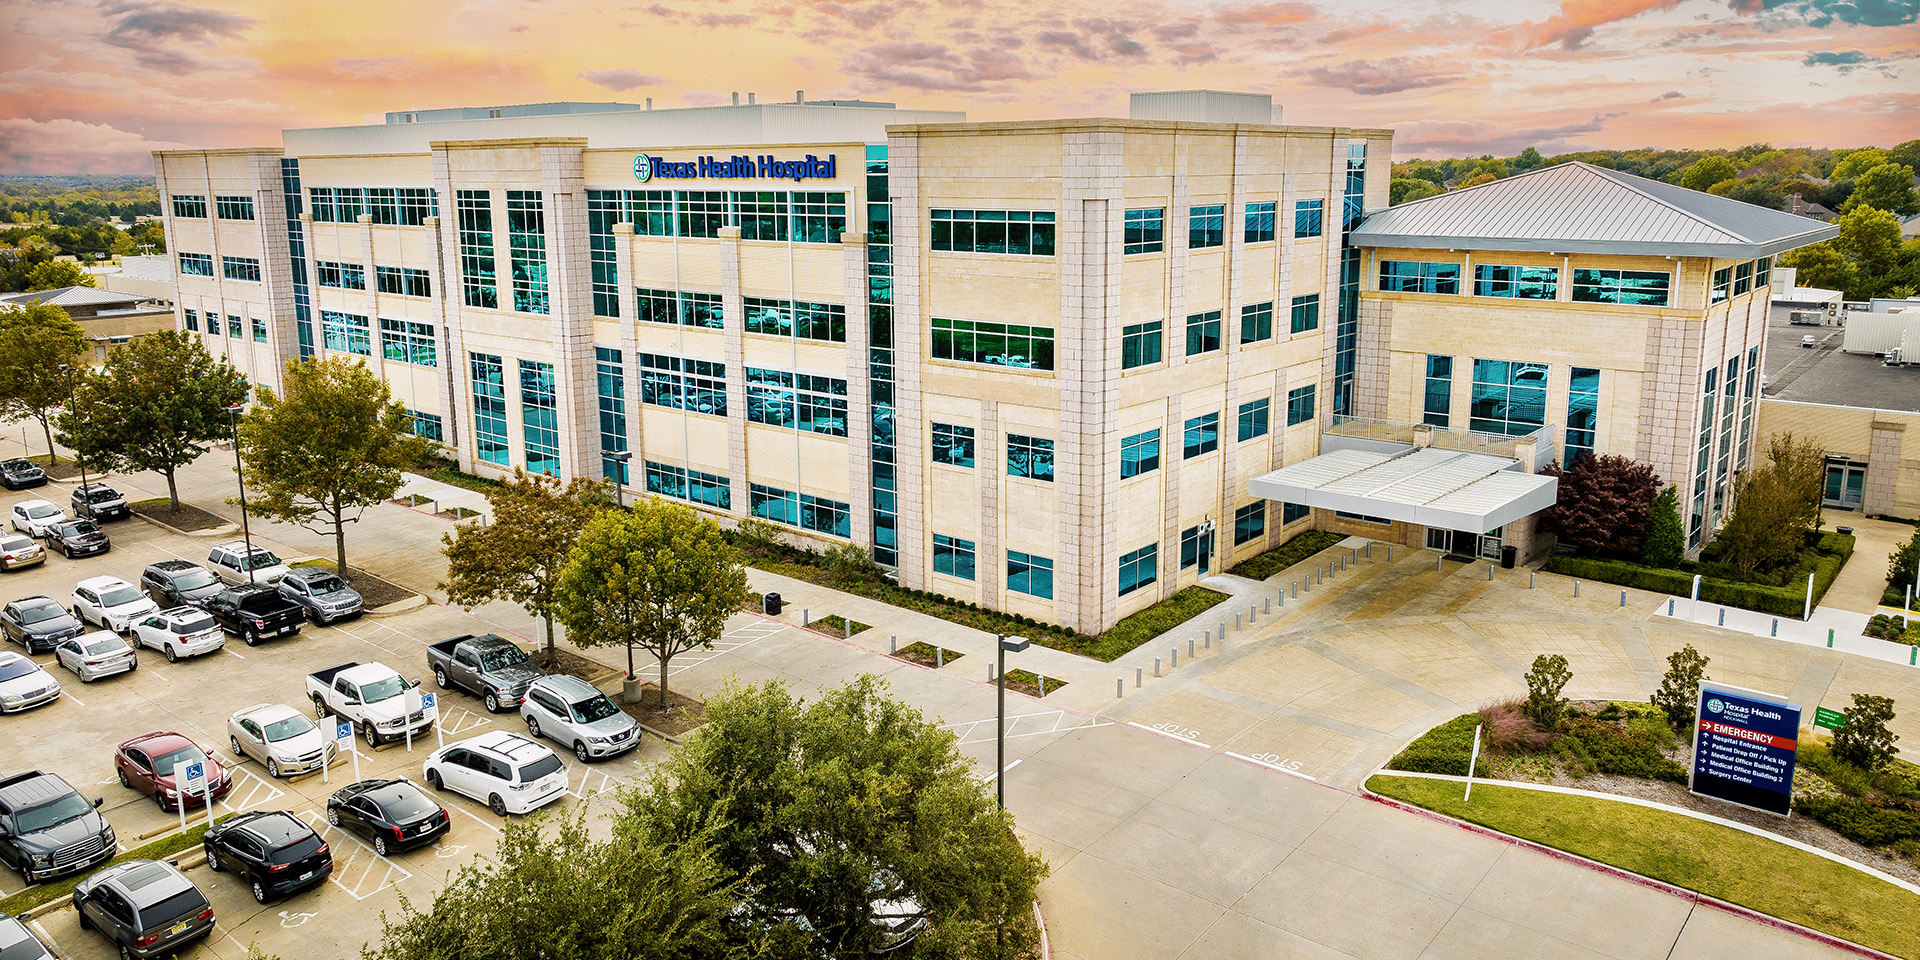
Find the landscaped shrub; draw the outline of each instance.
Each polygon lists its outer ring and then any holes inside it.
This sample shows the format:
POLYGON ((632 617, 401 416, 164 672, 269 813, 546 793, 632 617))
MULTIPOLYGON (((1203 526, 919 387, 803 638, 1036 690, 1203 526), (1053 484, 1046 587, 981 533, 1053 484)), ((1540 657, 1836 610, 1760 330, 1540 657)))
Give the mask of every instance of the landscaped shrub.
POLYGON ((1864 797, 1871 792, 1873 785, 1873 775, 1834 756, 1829 744, 1808 738, 1800 743, 1796 752, 1796 765, 1815 774, 1832 786, 1849 796, 1864 797))
MULTIPOLYGON (((1700 599, 1706 602, 1795 618, 1802 615, 1806 598, 1806 574, 1814 574, 1813 604, 1817 605, 1854 549, 1854 537, 1829 533, 1820 538, 1810 557, 1779 586, 1736 582, 1708 577, 1702 580, 1700 599)), ((1683 597, 1691 595, 1693 569, 1658 569, 1631 562, 1556 554, 1548 559, 1545 570, 1576 578, 1683 597)))
POLYGON ((1482 707, 1478 713, 1483 729, 1483 747, 1490 750, 1516 752, 1522 751, 1531 752, 1545 747, 1552 740, 1552 735, 1542 729, 1524 713, 1524 700, 1514 699, 1482 707))
POLYGON ((1387 766, 1392 769, 1460 776, 1468 774, 1475 729, 1482 722, 1480 713, 1467 713, 1432 729, 1411 743, 1389 761, 1387 766))
POLYGON ((1551 655, 1538 655, 1525 677, 1529 693, 1523 705, 1523 712, 1542 729, 1551 732, 1558 730, 1564 717, 1568 701, 1560 695, 1572 675, 1565 657, 1557 654, 1551 655))
POLYGON ((1263 580, 1343 540, 1343 535, 1325 531, 1307 531, 1293 537, 1279 547, 1248 559, 1232 568, 1229 572, 1234 575, 1256 580, 1263 580))
POLYGON ((1795 810, 1824 824, 1843 836, 1869 847, 1887 846, 1905 841, 1920 840, 1920 820, 1911 801, 1894 800, 1882 803, 1853 797, 1803 796, 1793 802, 1795 810))
POLYGON ((1894 718, 1894 701, 1890 698, 1864 694, 1852 694, 1853 705, 1843 711, 1844 724, 1832 737, 1830 747, 1835 758, 1871 772, 1884 767, 1899 750, 1895 745, 1899 737, 1888 729, 1888 725, 1894 718))
POLYGON ((1679 783, 1688 782, 1688 770, 1664 755, 1654 737, 1643 730, 1634 730, 1615 722, 1601 720, 1594 716, 1576 713, 1568 720, 1565 734, 1555 744, 1557 750, 1565 750, 1591 772, 1629 776, 1679 783))
POLYGON ((1699 653, 1690 643, 1668 657, 1669 669, 1663 677, 1661 686, 1650 698, 1651 703, 1662 710, 1674 730, 1687 729, 1693 723, 1701 684, 1710 658, 1699 653))

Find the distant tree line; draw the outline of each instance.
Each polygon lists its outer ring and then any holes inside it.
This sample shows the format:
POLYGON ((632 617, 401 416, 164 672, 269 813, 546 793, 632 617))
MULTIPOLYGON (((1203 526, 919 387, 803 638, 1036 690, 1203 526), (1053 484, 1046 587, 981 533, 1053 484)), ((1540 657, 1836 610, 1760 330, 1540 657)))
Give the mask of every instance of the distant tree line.
POLYGON ((160 213, 159 200, 152 177, 120 176, 0 176, 0 291, 45 289, 45 283, 35 284, 36 273, 45 275, 47 263, 65 255, 85 262, 135 254, 167 252, 164 230, 158 221, 141 222, 123 231, 110 223, 114 218, 129 222, 142 215, 156 216, 160 213))

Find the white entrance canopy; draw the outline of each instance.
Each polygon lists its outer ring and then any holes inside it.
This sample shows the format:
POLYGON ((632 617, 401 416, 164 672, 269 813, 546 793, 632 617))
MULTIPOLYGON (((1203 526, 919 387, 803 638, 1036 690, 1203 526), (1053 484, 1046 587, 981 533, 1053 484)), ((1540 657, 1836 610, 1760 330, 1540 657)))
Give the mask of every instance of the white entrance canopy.
POLYGON ((1338 449, 1250 480, 1249 493, 1266 499, 1441 528, 1484 533, 1553 506, 1557 495, 1556 477, 1521 472, 1516 458, 1427 447, 1394 451, 1338 449))

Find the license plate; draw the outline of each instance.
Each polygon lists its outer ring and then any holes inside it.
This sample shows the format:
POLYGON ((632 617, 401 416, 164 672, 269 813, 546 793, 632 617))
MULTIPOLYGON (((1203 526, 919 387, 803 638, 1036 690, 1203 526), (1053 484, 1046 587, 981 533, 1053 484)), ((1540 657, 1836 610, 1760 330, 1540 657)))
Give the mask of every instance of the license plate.
POLYGON ((185 921, 175 925, 168 930, 168 935, 176 935, 185 931, 191 927, 191 921, 185 921))
POLYGON ((313 877, 314 875, 314 871, 309 871, 299 876, 298 881, 304 881, 313 877))
POLYGON ((284 626, 278 629, 278 634, 284 635, 293 632, 294 627, 290 626, 284 626))

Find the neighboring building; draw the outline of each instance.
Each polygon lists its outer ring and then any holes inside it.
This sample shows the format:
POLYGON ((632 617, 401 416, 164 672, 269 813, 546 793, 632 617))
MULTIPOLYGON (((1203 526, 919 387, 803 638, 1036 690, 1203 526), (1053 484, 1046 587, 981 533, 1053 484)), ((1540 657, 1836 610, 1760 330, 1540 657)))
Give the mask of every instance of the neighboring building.
POLYGON ((81 286, 75 286, 25 293, 0 294, 0 309, 38 303, 61 307, 77 322, 93 344, 92 363, 104 363, 110 349, 143 334, 175 327, 175 313, 165 301, 137 295, 81 286))
POLYGON ((1837 214, 1832 210, 1819 203, 1805 200, 1801 194, 1793 194, 1788 201, 1787 212, 1794 215, 1810 218, 1825 223, 1830 223, 1837 219, 1837 214))
POLYGON ((135 295, 151 302, 164 303, 170 307, 174 293, 174 277, 171 257, 165 254, 122 256, 118 272, 96 274, 106 289, 113 292, 135 295))
POLYGON ((1794 323, 1802 325, 1824 325, 1838 322, 1843 298, 1842 291, 1820 288, 1799 286, 1797 282, 1797 268, 1776 266, 1773 270, 1774 287, 1770 303, 1775 307, 1784 307, 1790 310, 1794 323))

